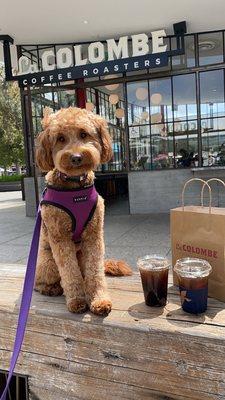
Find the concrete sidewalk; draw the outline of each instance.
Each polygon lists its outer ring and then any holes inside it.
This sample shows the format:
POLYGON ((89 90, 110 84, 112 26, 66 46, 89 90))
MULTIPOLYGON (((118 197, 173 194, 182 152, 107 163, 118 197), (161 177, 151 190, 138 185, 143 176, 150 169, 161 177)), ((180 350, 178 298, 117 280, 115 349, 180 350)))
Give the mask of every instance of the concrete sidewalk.
MULTIPOLYGON (((137 258, 146 254, 153 253, 164 255, 168 255, 170 251, 169 232, 169 216, 165 214, 151 215, 129 215, 127 209, 127 202, 121 200, 106 206, 105 229, 106 257, 123 258, 135 269, 137 258)), ((34 219, 25 217, 25 205, 21 198, 21 192, 9 192, 5 193, 0 193, 0 263, 17 263, 26 264, 34 223, 34 219)))

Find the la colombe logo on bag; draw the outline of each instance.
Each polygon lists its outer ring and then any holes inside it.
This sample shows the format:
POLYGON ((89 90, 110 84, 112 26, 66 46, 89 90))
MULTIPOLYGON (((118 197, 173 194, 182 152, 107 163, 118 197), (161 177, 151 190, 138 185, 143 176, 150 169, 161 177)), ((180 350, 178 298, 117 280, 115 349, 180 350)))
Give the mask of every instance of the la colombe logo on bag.
POLYGON ((212 258, 218 258, 218 251, 211 249, 201 247, 193 246, 192 245, 178 242, 176 244, 176 250, 193 254, 199 256, 199 255, 202 256, 212 258))

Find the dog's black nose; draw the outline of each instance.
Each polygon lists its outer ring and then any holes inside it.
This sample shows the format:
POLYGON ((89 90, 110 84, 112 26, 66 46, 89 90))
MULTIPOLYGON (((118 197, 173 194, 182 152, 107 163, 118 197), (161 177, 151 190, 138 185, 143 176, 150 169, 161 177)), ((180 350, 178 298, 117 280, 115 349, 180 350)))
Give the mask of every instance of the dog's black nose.
POLYGON ((82 155, 80 154, 75 154, 71 155, 71 162, 75 165, 80 165, 82 161, 82 155))

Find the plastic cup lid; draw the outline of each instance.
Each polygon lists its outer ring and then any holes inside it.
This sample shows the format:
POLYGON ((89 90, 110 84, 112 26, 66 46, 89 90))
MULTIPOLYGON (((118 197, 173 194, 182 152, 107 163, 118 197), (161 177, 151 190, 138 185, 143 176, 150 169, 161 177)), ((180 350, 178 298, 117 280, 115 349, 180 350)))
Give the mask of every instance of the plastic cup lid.
POLYGON ((138 258, 137 264, 139 269, 141 269, 155 271, 167 269, 169 269, 170 264, 169 263, 168 259, 164 257, 156 255, 146 255, 146 256, 138 258))
POLYGON ((204 277, 208 276, 211 272, 212 268, 208 261, 202 259, 196 258, 184 258, 177 260, 177 261, 174 267, 174 271, 179 275, 182 277, 191 278, 195 278, 204 277))

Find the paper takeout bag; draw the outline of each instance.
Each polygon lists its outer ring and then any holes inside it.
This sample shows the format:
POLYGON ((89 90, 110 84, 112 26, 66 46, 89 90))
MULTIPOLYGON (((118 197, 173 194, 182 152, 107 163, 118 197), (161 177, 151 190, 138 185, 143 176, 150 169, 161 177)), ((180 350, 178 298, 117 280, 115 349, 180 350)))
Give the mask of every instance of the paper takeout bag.
MULTIPOLYGON (((192 257, 205 259, 212 265, 212 272, 209 278, 209 296, 225 302, 225 208, 221 208, 197 206, 184 206, 184 192, 186 187, 193 179, 187 181, 182 193, 182 206, 171 210, 170 218, 172 250, 172 265, 174 266, 178 259, 186 257, 192 257)), ((211 204, 211 189, 208 184, 210 180, 206 182, 200 179, 196 178, 194 180, 201 181, 206 188, 207 185, 210 195, 210 206, 211 204)), ((178 284, 176 274, 174 274, 174 284, 178 284)))

